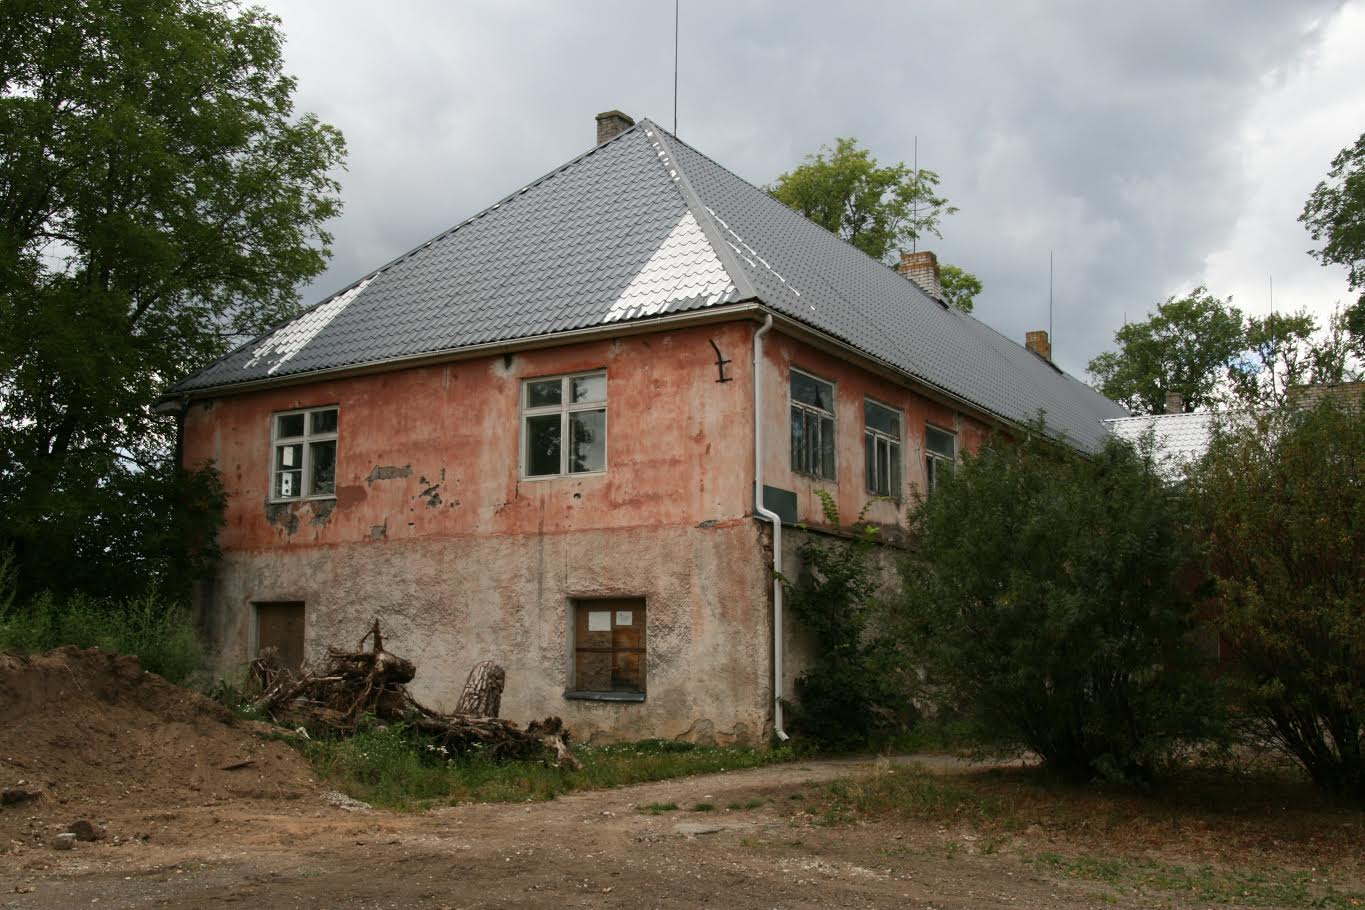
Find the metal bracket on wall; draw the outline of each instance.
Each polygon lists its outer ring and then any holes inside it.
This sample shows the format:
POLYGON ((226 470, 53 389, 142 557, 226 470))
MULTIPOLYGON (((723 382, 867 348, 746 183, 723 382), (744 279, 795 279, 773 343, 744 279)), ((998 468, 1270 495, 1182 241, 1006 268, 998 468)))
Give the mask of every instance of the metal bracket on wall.
POLYGON ((719 377, 716 382, 723 383, 732 381, 732 377, 726 376, 725 366, 730 363, 730 359, 724 358, 719 348, 713 339, 708 339, 716 355, 716 364, 718 368, 719 377))

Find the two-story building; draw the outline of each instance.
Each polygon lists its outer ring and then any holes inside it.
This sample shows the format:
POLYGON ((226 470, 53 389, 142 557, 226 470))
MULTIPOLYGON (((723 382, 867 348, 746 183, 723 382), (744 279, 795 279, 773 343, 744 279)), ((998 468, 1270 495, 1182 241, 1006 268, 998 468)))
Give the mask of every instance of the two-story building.
POLYGON ((654 125, 613 112, 598 116, 598 145, 173 387, 165 406, 182 410, 184 462, 217 464, 230 494, 216 578, 201 590, 199 608, 220 666, 239 665, 267 644, 298 661, 355 638, 378 615, 393 649, 416 661, 418 696, 448 709, 473 663, 492 658, 508 671, 503 714, 518 719, 560 714, 577 735, 757 742, 782 726, 776 700, 801 667, 801 635, 783 615, 773 570, 792 551, 796 525, 824 523, 818 491, 828 491, 848 517, 872 501, 868 518, 897 527, 911 499, 991 431, 1045 416, 1080 447, 1100 445, 1104 420, 1125 412, 1049 362, 937 298, 931 254, 906 257, 904 273, 868 257, 654 125))

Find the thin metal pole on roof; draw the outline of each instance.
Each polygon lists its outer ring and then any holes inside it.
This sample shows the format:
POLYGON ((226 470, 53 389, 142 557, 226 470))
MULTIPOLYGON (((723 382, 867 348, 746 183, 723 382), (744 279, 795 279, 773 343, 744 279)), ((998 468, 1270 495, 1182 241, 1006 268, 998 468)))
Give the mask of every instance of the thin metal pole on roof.
POLYGON ((676 137, 678 133, 678 76, 679 20, 680 0, 675 0, 675 55, 673 104, 674 112, 673 125, 674 127, 673 132, 676 137))
MULTIPOLYGON (((918 191, 912 199, 912 225, 914 228, 914 232, 912 236, 912 253, 917 251, 918 220, 917 216, 918 212, 918 191)), ((916 134, 914 138, 913 155, 913 165, 915 172, 916 187, 918 188, 919 184, 918 151, 918 138, 916 134)))
POLYGON ((1053 339, 1053 251, 1049 250, 1049 341, 1055 343, 1053 339))

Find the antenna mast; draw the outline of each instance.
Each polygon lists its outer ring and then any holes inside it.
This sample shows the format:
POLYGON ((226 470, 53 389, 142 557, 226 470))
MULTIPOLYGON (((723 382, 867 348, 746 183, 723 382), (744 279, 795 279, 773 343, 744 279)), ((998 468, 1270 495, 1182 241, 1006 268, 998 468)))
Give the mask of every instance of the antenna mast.
MULTIPOLYGON (((917 251, 918 223, 918 191, 912 200, 912 226, 914 230, 912 237, 912 253, 917 251)), ((915 172, 915 179, 917 190, 919 185, 918 150, 918 138, 916 134, 914 138, 913 155, 913 164, 915 172)))
POLYGON ((1049 250, 1049 257, 1049 341, 1055 344, 1053 337, 1053 251, 1049 250))
POLYGON ((673 95, 674 120, 673 125, 673 133, 677 137, 678 129, 678 76, 679 18, 680 0, 675 0, 675 57, 673 95))

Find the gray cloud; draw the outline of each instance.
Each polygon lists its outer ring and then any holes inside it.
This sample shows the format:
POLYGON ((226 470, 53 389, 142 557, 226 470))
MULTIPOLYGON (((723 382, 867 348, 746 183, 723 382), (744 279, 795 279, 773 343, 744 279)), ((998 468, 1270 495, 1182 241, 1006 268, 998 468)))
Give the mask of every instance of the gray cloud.
MULTIPOLYGON (((955 2, 803 4, 747 0, 682 0, 679 131, 683 138, 752 182, 765 183, 835 136, 855 135, 883 160, 909 160, 918 135, 921 164, 941 172, 945 193, 961 208, 933 244, 945 259, 976 271, 987 285, 977 315, 1012 337, 1047 324, 1048 249, 1056 254, 1055 322, 1058 360, 1074 373, 1108 343, 1125 312, 1133 318, 1203 270, 1205 260, 1229 240, 1252 180, 1238 142, 1249 109, 1318 45, 1337 8, 1331 3, 988 4, 955 2)), ((299 78, 299 103, 345 131, 351 153, 332 267, 304 296, 311 302, 587 149, 593 138, 592 114, 612 107, 672 125, 672 3, 612 2, 459 4, 273 3, 289 38, 288 65, 299 78)))

